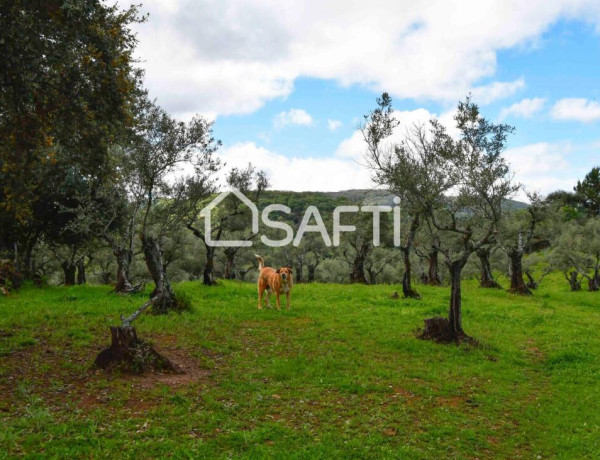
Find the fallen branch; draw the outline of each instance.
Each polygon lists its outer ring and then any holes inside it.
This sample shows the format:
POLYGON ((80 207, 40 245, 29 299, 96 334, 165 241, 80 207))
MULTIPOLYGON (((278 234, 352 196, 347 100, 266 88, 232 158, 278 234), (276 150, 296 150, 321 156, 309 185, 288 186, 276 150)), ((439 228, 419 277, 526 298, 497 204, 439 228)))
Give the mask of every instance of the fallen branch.
POLYGON ((153 298, 152 298, 143 305, 136 311, 131 315, 129 317, 125 317, 121 314, 122 327, 127 327, 131 326, 131 323, 144 311, 155 302, 156 297, 155 297, 153 298))

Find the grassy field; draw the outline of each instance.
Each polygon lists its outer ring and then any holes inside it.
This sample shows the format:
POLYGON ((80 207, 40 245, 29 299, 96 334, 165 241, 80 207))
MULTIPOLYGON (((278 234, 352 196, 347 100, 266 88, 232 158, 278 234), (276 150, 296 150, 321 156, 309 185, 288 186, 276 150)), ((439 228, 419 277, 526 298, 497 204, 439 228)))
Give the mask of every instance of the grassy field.
POLYGON ((109 293, 109 287, 27 288, 9 298, 0 298, 0 457, 141 457, 354 458, 586 458, 600 458, 600 293, 569 293, 567 283, 557 276, 546 278, 533 298, 522 298, 464 283, 464 330, 481 342, 481 347, 441 345, 415 339, 414 331, 426 316, 445 313, 450 289, 421 287, 422 301, 389 298, 398 286, 299 285, 294 288, 291 311, 256 310, 254 285, 225 282, 211 289, 192 282, 175 287, 192 299, 193 312, 159 317, 144 314, 136 323, 138 334, 186 370, 186 375, 118 376, 90 368, 97 353, 109 343, 108 325, 117 325, 119 314, 132 312, 147 296, 122 297, 109 293))

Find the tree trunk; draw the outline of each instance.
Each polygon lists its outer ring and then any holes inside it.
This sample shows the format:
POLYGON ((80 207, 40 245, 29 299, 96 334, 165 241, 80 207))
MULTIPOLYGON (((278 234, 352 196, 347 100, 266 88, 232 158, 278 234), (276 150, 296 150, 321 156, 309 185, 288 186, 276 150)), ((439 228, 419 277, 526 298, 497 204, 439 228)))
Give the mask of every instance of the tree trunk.
POLYGON ((596 266, 593 275, 590 279, 588 283, 588 287, 589 291, 599 291, 600 289, 600 268, 597 264, 596 266))
POLYGON ((226 248, 224 252, 225 256, 225 263, 223 277, 226 279, 236 279, 235 258, 236 252, 232 250, 235 248, 226 248))
POLYGON ((76 277, 76 265, 70 260, 66 260, 61 263, 61 267, 64 273, 64 286, 71 286, 75 285, 76 277))
POLYGON ((33 251, 37 242, 39 237, 37 233, 35 235, 27 239, 24 252, 23 259, 23 263, 22 272, 25 278, 29 279, 33 279, 35 272, 35 268, 33 265, 33 251))
POLYGON ((462 329, 462 307, 461 284, 461 277, 462 271, 468 259, 468 254, 464 254, 460 259, 453 261, 447 261, 447 265, 449 270, 451 283, 451 292, 448 318, 435 317, 424 320, 425 325, 424 329, 420 335, 420 338, 446 343, 454 342, 458 343, 469 339, 462 329))
POLYGON ((315 276, 316 266, 309 265, 307 266, 308 270, 308 283, 310 283, 314 282, 315 278, 315 276))
POLYGON ((365 267, 364 267, 366 256, 367 250, 366 245, 362 245, 357 252, 353 262, 352 269, 350 276, 350 282, 354 283, 369 284, 365 276, 365 267))
POLYGON ((534 290, 538 288, 538 282, 535 281, 535 280, 529 271, 525 271, 524 273, 528 280, 526 284, 527 288, 531 290, 534 290))
POLYGON ((412 288, 412 284, 410 254, 412 246, 420 221, 419 215, 414 215, 411 224, 406 240, 406 245, 400 247, 404 264, 404 271, 402 283, 403 287, 403 294, 405 298, 412 298, 419 299, 421 298, 417 291, 412 288))
POLYGON ((153 237, 141 235, 141 239, 147 267, 155 284, 155 290, 150 294, 150 298, 155 298, 152 308, 154 313, 161 314, 167 313, 170 310, 176 308, 177 304, 176 299, 166 274, 163 268, 163 262, 160 247, 158 241, 153 237))
POLYGON ((581 291, 581 282, 578 276, 578 271, 574 270, 568 273, 565 272, 565 276, 570 285, 571 291, 575 292, 576 291, 581 291))
POLYGON ((102 282, 104 285, 108 285, 110 284, 111 276, 111 272, 103 270, 101 274, 102 282))
POLYGON ((302 283, 304 282, 303 275, 303 265, 302 261, 298 260, 296 263, 295 274, 295 276, 293 280, 296 284, 302 283))
POLYGON ((420 299, 421 297, 416 290, 413 289, 411 283, 411 271, 410 250, 408 246, 400 247, 401 251, 404 265, 404 272, 402 282, 403 290, 403 294, 405 298, 409 298, 420 299))
POLYGON ((508 253, 510 264, 511 283, 510 287, 509 292, 516 294, 523 295, 530 295, 532 294, 525 284, 523 277, 522 262, 523 252, 517 249, 509 250, 508 253))
POLYGON ((122 293, 130 293, 135 291, 135 289, 131 283, 129 272, 131 263, 133 256, 132 251, 123 247, 118 246, 112 249, 117 261, 117 267, 116 284, 113 292, 122 293))
POLYGON ((451 292, 449 312, 448 323, 449 332, 454 339, 464 336, 464 332, 462 328, 462 306, 461 283, 461 275, 463 266, 460 262, 453 262, 450 266, 451 288, 451 292))
POLYGON ((215 247, 206 246, 206 264, 203 273, 203 285, 212 286, 216 284, 214 277, 214 263, 215 247))
POLYGON ((86 284, 85 262, 83 257, 76 263, 77 269, 77 283, 78 285, 82 285, 86 284))
POLYGON ((428 265, 427 284, 433 286, 441 286, 442 284, 441 279, 439 274, 438 253, 437 249, 432 248, 427 257, 428 261, 428 265))
POLYGON ((365 267, 365 268, 367 275, 368 280, 368 284, 373 285, 377 284, 376 283, 376 276, 374 272, 371 268, 365 267))
POLYGON ((494 280, 491 268, 490 257, 490 252, 489 248, 481 248, 476 251, 478 259, 479 257, 481 274, 480 281, 480 287, 485 288, 501 288, 501 286, 494 280))

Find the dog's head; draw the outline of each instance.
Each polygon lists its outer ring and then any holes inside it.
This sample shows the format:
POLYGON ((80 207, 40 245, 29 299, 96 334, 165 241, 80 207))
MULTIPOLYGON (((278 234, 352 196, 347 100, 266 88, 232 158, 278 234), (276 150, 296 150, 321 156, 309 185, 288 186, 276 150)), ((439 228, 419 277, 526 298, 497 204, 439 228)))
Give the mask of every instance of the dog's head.
POLYGON ((281 276, 282 280, 286 281, 291 279, 292 277, 292 268, 290 267, 282 267, 276 270, 276 272, 281 276))

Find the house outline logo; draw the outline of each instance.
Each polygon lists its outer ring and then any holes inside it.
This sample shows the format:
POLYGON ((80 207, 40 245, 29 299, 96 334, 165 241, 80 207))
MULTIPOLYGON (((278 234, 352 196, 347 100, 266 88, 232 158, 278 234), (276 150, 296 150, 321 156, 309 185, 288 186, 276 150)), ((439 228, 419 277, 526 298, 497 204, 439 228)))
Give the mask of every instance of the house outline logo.
POLYGON ((231 189, 222 192, 200 211, 199 216, 204 218, 204 226, 206 241, 206 245, 213 247, 252 247, 252 241, 234 240, 222 240, 212 241, 212 231, 211 218, 212 210, 216 208, 224 199, 232 193, 244 204, 251 210, 252 218, 252 233, 256 235, 259 231, 259 212, 257 206, 239 190, 233 187, 231 189))

